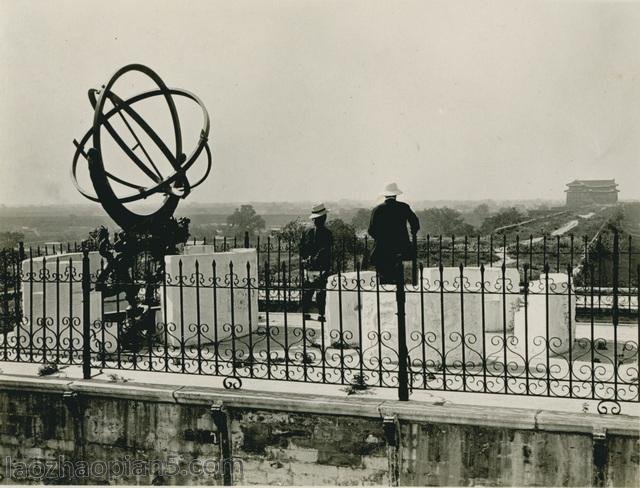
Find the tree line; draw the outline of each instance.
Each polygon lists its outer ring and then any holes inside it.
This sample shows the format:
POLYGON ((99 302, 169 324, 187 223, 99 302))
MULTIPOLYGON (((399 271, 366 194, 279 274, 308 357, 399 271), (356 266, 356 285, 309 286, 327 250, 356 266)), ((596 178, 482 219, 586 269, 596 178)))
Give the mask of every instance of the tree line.
MULTIPOLYGON (((514 207, 506 208, 491 212, 488 205, 480 204, 472 209, 464 212, 448 207, 427 208, 416 212, 421 222, 420 236, 431 235, 455 236, 468 235, 488 235, 498 228, 520 222, 532 217, 536 211, 525 211, 514 207)), ((191 234, 199 238, 213 239, 222 235, 241 238, 247 232, 251 238, 267 234, 265 218, 257 213, 252 205, 241 205, 235 209, 233 213, 226 218, 226 228, 220 229, 213 226, 199 225, 192 225, 191 234)), ((341 213, 342 218, 330 217, 327 225, 337 239, 352 239, 357 235, 362 236, 368 229, 371 212, 369 208, 360 208, 352 212, 351 219, 348 212, 341 213)), ((278 231, 269 233, 286 240, 299 240, 308 223, 307 218, 298 218, 289 222, 278 231)), ((19 241, 25 240, 25 236, 19 232, 0 232, 0 248, 14 248, 19 241)))
MULTIPOLYGON (((481 204, 468 211, 464 212, 448 207, 428 208, 416 212, 421 224, 420 235, 463 236, 487 235, 502 227, 522 222, 533 216, 537 211, 526 211, 513 207, 503 208, 491 213, 487 204, 481 204)), ((252 205, 241 205, 227 218, 227 222, 229 235, 242 236, 246 232, 252 237, 263 234, 266 226, 265 219, 257 213, 252 205)), ((326 226, 331 230, 336 240, 351 239, 357 235, 361 235, 367 231, 372 209, 358 208, 349 223, 340 218, 330 218, 326 226)), ((291 221, 274 234, 284 240, 293 241, 299 240, 308 225, 306 219, 299 218, 291 221)), ((549 209, 540 209, 545 212, 549 209)))

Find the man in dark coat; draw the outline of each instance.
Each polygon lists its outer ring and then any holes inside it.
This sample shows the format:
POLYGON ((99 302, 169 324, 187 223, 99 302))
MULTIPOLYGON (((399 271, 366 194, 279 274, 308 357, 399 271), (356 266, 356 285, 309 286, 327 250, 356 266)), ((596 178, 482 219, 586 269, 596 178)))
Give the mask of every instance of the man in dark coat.
POLYGON ((385 186, 382 194, 385 198, 384 202, 373 209, 368 232, 374 240, 374 246, 371 257, 371 261, 375 266, 380 282, 384 284, 396 284, 403 279, 403 261, 412 259, 415 251, 406 226, 409 225, 412 236, 416 235, 420 227, 418 218, 409 205, 396 199, 402 192, 394 182, 385 186))
POLYGON ((326 227, 327 211, 323 203, 313 207, 310 217, 314 223, 314 227, 307 230, 302 237, 301 250, 305 274, 305 287, 303 293, 303 308, 306 318, 310 318, 309 311, 314 293, 316 294, 316 302, 320 321, 324 320, 326 300, 326 290, 327 280, 331 270, 333 239, 331 231, 326 227))

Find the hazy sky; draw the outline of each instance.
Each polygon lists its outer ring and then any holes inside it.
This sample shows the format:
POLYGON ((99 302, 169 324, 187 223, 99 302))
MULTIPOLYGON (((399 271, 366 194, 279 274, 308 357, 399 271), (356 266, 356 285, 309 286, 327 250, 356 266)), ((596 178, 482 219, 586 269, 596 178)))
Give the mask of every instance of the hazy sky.
POLYGON ((211 141, 214 152, 214 170, 208 181, 191 195, 191 201, 372 199, 386 180, 396 180, 408 199, 563 198, 564 184, 574 178, 617 178, 623 199, 640 197, 640 3, 543 2, 235 1, 43 1, 0 0, 0 203, 15 204, 86 201, 73 188, 69 174, 74 138, 81 137, 93 117, 86 90, 102 85, 118 67, 137 61, 155 69, 169 85, 187 88, 202 97, 212 117, 211 141))

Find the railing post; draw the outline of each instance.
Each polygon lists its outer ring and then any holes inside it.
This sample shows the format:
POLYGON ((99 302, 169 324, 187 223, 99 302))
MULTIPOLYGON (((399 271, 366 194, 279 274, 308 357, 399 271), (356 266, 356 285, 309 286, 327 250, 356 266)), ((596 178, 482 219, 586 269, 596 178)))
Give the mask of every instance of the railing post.
POLYGON ((614 397, 617 402, 618 396, 618 367, 619 363, 618 354, 618 336, 619 314, 619 231, 616 229, 613 236, 613 254, 612 291, 613 295, 612 302, 612 316, 614 356, 613 362, 614 370, 613 374, 614 384, 614 397))
POLYGON ((91 379, 91 360, 90 337, 90 292, 91 280, 90 278, 89 253, 86 247, 83 248, 82 267, 82 311, 83 315, 82 319, 83 335, 83 353, 82 357, 83 369, 83 379, 91 379))
POLYGON ((369 264, 368 247, 368 238, 365 234, 364 240, 364 244, 363 257, 361 266, 362 270, 367 268, 369 264))
MULTIPOLYGON (((9 250, 0 252, 3 263, 2 271, 0 275, 2 282, 0 284, 2 288, 2 314, 0 314, 0 326, 5 327, 4 340, 5 348, 6 350, 7 340, 6 335, 13 321, 9 320, 10 313, 9 310, 9 262, 8 260, 9 250)), ((14 293, 16 292, 14 287, 14 293)))
POLYGON ((396 294, 398 325, 398 397, 400 401, 409 401, 408 380, 408 353, 406 341, 406 318, 405 311, 406 297, 404 281, 404 269, 401 256, 400 258, 397 275, 396 294))
POLYGON ((245 231, 244 236, 244 248, 249 248, 250 246, 249 236, 249 232, 247 231, 245 231))

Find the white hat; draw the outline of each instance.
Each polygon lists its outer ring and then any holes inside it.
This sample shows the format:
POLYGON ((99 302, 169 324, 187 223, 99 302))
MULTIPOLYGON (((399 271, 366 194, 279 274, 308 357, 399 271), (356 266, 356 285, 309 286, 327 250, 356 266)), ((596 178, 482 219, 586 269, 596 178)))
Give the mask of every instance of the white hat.
POLYGON ((328 211, 323 203, 319 203, 321 204, 316 205, 312 208, 312 212, 309 218, 314 219, 322 216, 327 214, 328 211))
POLYGON ((396 196, 401 194, 404 193, 400 190, 395 182, 391 183, 386 184, 382 192, 381 191, 381 195, 387 197, 392 196, 396 196))

